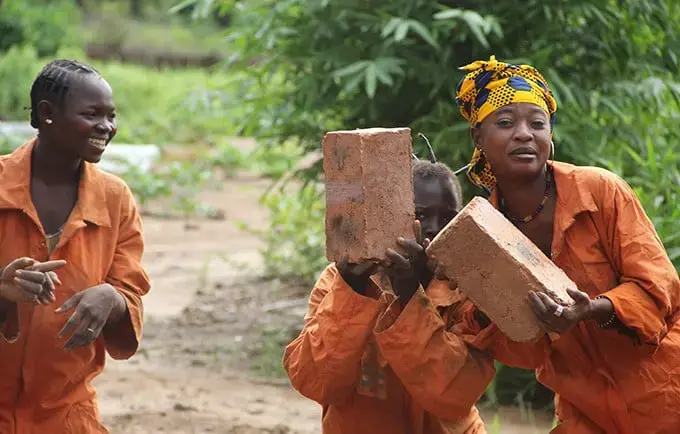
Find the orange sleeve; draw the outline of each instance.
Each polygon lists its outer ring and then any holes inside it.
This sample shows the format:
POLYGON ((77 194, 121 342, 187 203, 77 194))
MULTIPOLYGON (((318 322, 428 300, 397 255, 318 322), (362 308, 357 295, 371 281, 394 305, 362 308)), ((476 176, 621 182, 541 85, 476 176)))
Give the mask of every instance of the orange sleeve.
POLYGON ((142 297, 150 290, 150 281, 141 263, 144 247, 141 218, 137 210, 132 194, 129 189, 125 186, 120 218, 117 244, 112 263, 107 274, 106 281, 117 289, 123 296, 126 302, 128 311, 125 317, 111 329, 105 329, 104 338, 107 350, 113 359, 126 359, 134 355, 138 348, 142 333, 143 317, 143 310, 142 297))
POLYGON ((0 300, 0 334, 5 341, 12 343, 18 339, 19 331, 18 304, 10 301, 0 300))
POLYGON ((286 347, 283 362, 292 386, 303 395, 323 405, 330 404, 341 401, 353 393, 360 377, 361 359, 381 305, 379 301, 356 293, 342 278, 334 265, 330 265, 322 274, 312 290, 304 327, 299 336, 286 347))
POLYGON ((398 301, 393 302, 376 323, 376 337, 381 353, 409 393, 425 410, 442 419, 454 420, 467 416, 473 406, 483 394, 494 375, 495 370, 491 359, 478 352, 469 350, 463 339, 447 329, 443 320, 421 288, 411 299, 401 312, 398 301))
POLYGON ((455 328, 456 332, 461 335, 469 346, 489 353, 492 358, 508 366, 523 369, 534 370, 543 365, 550 353, 550 340, 547 334, 533 342, 515 342, 510 339, 493 323, 485 327, 481 326, 475 317, 476 307, 470 303, 455 328))
POLYGON ((676 312, 680 298, 680 279, 652 223, 646 214, 635 194, 625 181, 614 175, 611 181, 602 183, 601 200, 601 212, 604 219, 604 229, 607 233, 600 233, 600 237, 614 268, 619 276, 619 285, 603 294, 613 303, 619 321, 636 332, 643 342, 658 345, 667 332, 666 319, 676 312))

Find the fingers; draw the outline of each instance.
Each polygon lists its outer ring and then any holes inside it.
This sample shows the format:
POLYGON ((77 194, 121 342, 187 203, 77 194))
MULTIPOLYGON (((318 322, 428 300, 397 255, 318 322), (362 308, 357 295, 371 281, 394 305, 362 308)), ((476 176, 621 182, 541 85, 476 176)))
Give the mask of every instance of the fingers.
POLYGON ((411 264, 409 260, 394 250, 388 248, 386 251, 386 256, 391 265, 399 269, 406 269, 410 268, 411 264))
POLYGON ((46 275, 48 278, 48 285, 52 291, 53 290, 57 288, 56 287, 55 283, 59 285, 63 284, 62 283, 56 273, 52 271, 53 272, 47 272, 46 275))
POLYGON ((13 280, 13 282, 23 293, 27 295, 29 299, 37 297, 41 293, 43 288, 41 284, 25 280, 16 276, 13 280))
POLYGON ((48 304, 52 303, 57 300, 56 299, 56 298, 53 291, 44 290, 38 297, 37 301, 42 304, 48 304))
POLYGON ((546 317, 548 313, 548 311, 542 300, 536 292, 530 291, 528 295, 528 299, 534 312, 539 320, 546 317))
POLYGON ((27 257, 24 257, 16 259, 6 266, 3 272, 3 276, 10 278, 14 277, 15 272, 20 269, 24 269, 30 267, 36 263, 34 259, 27 257))
POLYGON ((578 290, 568 289, 567 288, 567 292, 571 298, 575 301, 576 304, 584 305, 590 303, 590 297, 584 292, 578 290))
POLYGON ((553 314, 558 308, 558 304, 554 301, 546 294, 544 293, 540 292, 536 294, 540 298, 548 313, 553 314))
POLYGON ((58 338, 62 338, 70 333, 74 330, 78 323, 80 318, 80 314, 76 310, 69 318, 58 334, 58 338))
POLYGON ((42 285, 46 283, 47 277, 43 272, 36 271, 32 271, 20 269, 16 271, 16 276, 21 279, 36 283, 42 285))
POLYGON ((54 271, 65 266, 67 262, 64 260, 55 260, 39 263, 37 263, 30 268, 34 271, 45 272, 54 271))
POLYGON ((26 294, 26 299, 36 301, 42 304, 48 304, 56 300, 54 293, 55 286, 52 278, 57 276, 54 272, 45 273, 37 271, 31 271, 24 269, 20 269, 15 272, 16 276, 13 282, 20 290, 26 294))
POLYGON ((424 254, 424 249, 420 244, 413 240, 409 240, 402 238, 398 238, 397 241, 398 246, 404 249, 408 256, 412 259, 418 258, 424 254))
POLYGON ((344 255, 337 264, 338 271, 339 270, 344 270, 348 267, 349 259, 348 255, 344 255))
POLYGON ((413 224, 413 229, 415 237, 417 244, 422 245, 423 241, 422 226, 419 220, 415 220, 413 224))
POLYGON ((85 292, 80 292, 75 294, 69 299, 61 306, 55 310, 56 313, 60 313, 73 309, 80 301, 84 293, 85 292))
POLYGON ((69 351, 86 346, 90 344, 97 339, 103 328, 103 323, 100 324, 96 319, 82 318, 75 331, 67 341, 64 346, 64 350, 69 351))
POLYGON ((370 262, 366 261, 364 262, 360 262, 362 263, 356 265, 354 272, 355 273, 359 275, 364 275, 369 273, 373 275, 372 271, 374 271, 377 266, 377 264, 370 262))

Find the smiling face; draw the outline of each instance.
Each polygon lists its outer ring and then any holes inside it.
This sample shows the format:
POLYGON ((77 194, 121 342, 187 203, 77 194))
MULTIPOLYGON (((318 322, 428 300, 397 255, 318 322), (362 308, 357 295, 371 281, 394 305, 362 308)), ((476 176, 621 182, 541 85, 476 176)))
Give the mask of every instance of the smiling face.
POLYGON ((500 108, 484 119, 480 127, 472 130, 475 146, 483 151, 497 178, 501 179, 524 180, 532 180, 541 174, 545 167, 549 156, 551 144, 551 128, 548 114, 538 106, 528 103, 515 103, 500 108))
POLYGON ((50 125, 41 129, 41 136, 46 136, 53 147, 69 156, 94 163, 98 162, 111 139, 115 136, 117 129, 115 117, 115 106, 111 88, 105 80, 97 75, 88 75, 75 79, 63 103, 56 105, 47 101, 41 101, 39 106, 41 118, 41 125, 46 125, 45 120, 49 118, 54 122, 50 125))

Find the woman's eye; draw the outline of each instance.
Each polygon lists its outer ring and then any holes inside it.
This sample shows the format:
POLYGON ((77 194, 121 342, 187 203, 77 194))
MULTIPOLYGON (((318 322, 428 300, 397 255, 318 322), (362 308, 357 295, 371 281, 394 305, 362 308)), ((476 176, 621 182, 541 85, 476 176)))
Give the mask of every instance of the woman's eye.
POLYGON ((512 126, 512 121, 508 119, 501 119, 497 121, 497 125, 503 128, 504 128, 512 126))
POLYGON ((535 129, 543 129, 545 126, 545 122, 541 120, 537 120, 539 121, 533 121, 532 123, 532 127, 535 129))

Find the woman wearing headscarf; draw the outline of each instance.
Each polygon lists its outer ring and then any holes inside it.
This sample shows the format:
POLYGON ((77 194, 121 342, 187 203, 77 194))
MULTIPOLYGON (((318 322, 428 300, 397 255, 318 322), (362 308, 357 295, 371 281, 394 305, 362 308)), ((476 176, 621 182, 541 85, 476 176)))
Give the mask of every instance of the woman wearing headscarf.
POLYGON ((553 126, 557 106, 547 82, 534 67, 498 62, 493 55, 489 61, 478 61, 461 68, 468 72, 457 88, 457 102, 464 117, 469 121, 475 149, 467 174, 473 183, 490 193, 490 201, 575 282, 579 290, 570 292, 575 304, 563 307, 542 293, 529 292, 528 301, 546 334, 536 342, 529 344, 512 342, 474 308, 468 311, 468 327, 477 334, 469 343, 478 348, 488 350, 495 359, 512 366, 536 370, 538 380, 554 391, 558 424, 553 432, 574 434, 621 433, 667 434, 680 432, 680 325, 677 321, 680 298, 680 281, 659 237, 637 198, 627 183, 611 172, 596 167, 580 167, 551 160, 553 126))

